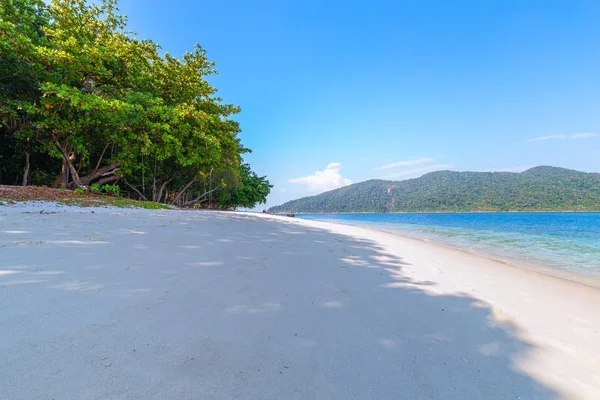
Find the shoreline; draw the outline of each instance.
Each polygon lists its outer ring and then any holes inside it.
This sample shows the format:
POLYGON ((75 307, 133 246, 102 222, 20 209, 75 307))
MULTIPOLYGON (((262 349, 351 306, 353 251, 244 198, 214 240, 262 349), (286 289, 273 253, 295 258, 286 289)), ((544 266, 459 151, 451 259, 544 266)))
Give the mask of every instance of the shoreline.
MULTIPOLYGON (((410 232, 397 230, 397 231, 392 230, 388 231, 377 227, 370 227, 364 226, 364 228, 376 231, 380 231, 399 236, 403 238, 420 241, 422 242, 471 255, 503 264, 514 268, 518 268, 545 275, 598 289, 600 289, 600 279, 573 272, 569 272, 560 268, 551 266, 541 265, 534 261, 527 260, 507 254, 500 255, 487 250, 471 250, 465 247, 438 239, 423 238, 416 235, 411 235, 410 232), (506 259, 501 258, 506 256, 506 259)), ((340 223, 340 225, 357 226, 353 225, 340 223)), ((544 262, 540 260, 539 263, 544 262)))
MULTIPOLYGON (((330 221, 305 218, 299 218, 303 220, 316 221, 374 230, 398 236, 403 238, 415 240, 453 250, 458 251, 477 256, 510 266, 527 270, 595 288, 600 289, 600 276, 596 276, 591 274, 587 275, 581 272, 565 270, 560 263, 552 264, 552 262, 540 259, 526 259, 521 255, 514 255, 510 250, 499 252, 495 252, 489 248, 471 249, 460 244, 455 244, 440 238, 434 238, 422 236, 412 231, 399 228, 395 229, 384 227, 348 223, 342 220, 334 220, 330 221), (549 265, 545 265, 546 261, 549 265)), ((457 214, 452 211, 447 214, 457 214)), ((321 215, 319 214, 304 214, 307 215, 321 215)), ((333 212, 328 214, 335 215, 333 212)), ((341 214, 350 214, 348 213, 338 213, 341 214)))
MULTIPOLYGON (((600 213, 600 209, 595 210, 515 210, 503 211, 499 210, 477 211, 389 211, 379 212, 375 211, 357 212, 296 212, 297 215, 328 215, 351 214, 458 214, 481 213, 600 213)), ((277 212, 270 215, 278 215, 279 212, 277 212)))
POLYGON ((597 311, 597 306, 600 302, 600 288, 581 281, 546 273, 536 268, 526 268, 456 248, 375 228, 314 220, 280 217, 275 217, 288 223, 324 229, 334 234, 340 233, 353 237, 369 238, 381 244, 386 251, 396 256, 403 256, 409 265, 418 265, 420 268, 404 268, 403 278, 408 281, 401 286, 417 287, 436 296, 449 295, 471 296, 492 309, 491 318, 499 323, 508 323, 518 331, 519 335, 535 347, 537 353, 519 366, 527 372, 554 387, 567 399, 579 399, 600 398, 600 377, 597 373, 600 362, 600 315, 597 311), (556 379, 559 374, 572 375, 569 381, 556 379), (570 365, 571 369, 565 370, 563 365, 570 365), (550 376, 551 369, 557 375, 550 376))
MULTIPOLYGON (((357 224, 351 224, 338 220, 329 221, 300 218, 292 218, 297 221, 309 221, 343 226, 364 229, 396 236, 403 239, 412 240, 438 247, 478 257, 514 268, 521 269, 592 288, 600 290, 600 279, 575 272, 566 271, 558 267, 539 265, 544 261, 534 262, 517 257, 512 257, 508 254, 497 254, 483 250, 473 250, 435 238, 426 238, 405 230, 389 230, 382 227, 376 227, 357 224)), ((0 211, 4 208, 13 210, 28 209, 32 207, 43 208, 57 208, 65 212, 79 209, 83 212, 94 210, 104 212, 112 211, 116 212, 144 210, 140 207, 117 207, 111 204, 88 206, 70 205, 50 200, 29 200, 16 202, 12 204, 0 204, 0 211)), ((256 211, 235 211, 192 209, 169 209, 172 211, 220 213, 238 215, 257 215, 261 217, 273 217, 277 220, 290 220, 290 217, 276 214, 266 214, 256 211)), ((307 213, 302 215, 372 214, 370 211, 365 213, 307 213)), ((450 214, 463 213, 481 213, 479 212, 437 212, 450 214)), ((587 213, 596 211, 560 211, 561 212, 576 212, 587 213)), ((488 213, 509 213, 502 211, 492 211, 488 213)), ((396 214, 410 214, 414 212, 399 212, 396 214)), ((549 211, 548 213, 560 213, 557 211, 549 211)))
MULTIPOLYGON (((412 240, 426 244, 478 257, 514 268, 521 269, 592 288, 600 290, 600 279, 575 272, 570 272, 556 267, 544 265, 517 257, 512 257, 508 254, 497 254, 483 250, 473 250, 435 238, 426 238, 405 230, 389 230, 382 227, 376 227, 357 224, 351 224, 338 220, 329 221, 300 218, 291 218, 286 216, 274 214, 266 214, 256 211, 235 211, 192 209, 171 209, 168 211, 199 212, 218 213, 238 215, 257 215, 261 217, 272 217, 277 220, 282 220, 308 221, 369 230, 396 236, 403 239, 412 240), (508 259, 502 259, 503 255, 508 259)), ((89 206, 69 205, 57 201, 39 200, 28 200, 16 202, 12 204, 0 204, 0 210, 5 209, 19 210, 34 207, 43 209, 48 208, 57 208, 65 212, 79 209, 83 212, 88 212, 94 210, 102 212, 127 212, 126 209, 132 212, 145 209, 140 207, 117 207, 110 204, 89 206)), ((308 213, 299 215, 309 215, 313 214, 322 215, 355 214, 374 214, 370 212, 365 213, 308 213)), ((438 212, 447 214, 466 213, 480 213, 478 212, 438 212)), ((397 214, 411 214, 412 212, 400 212, 397 214)), ((572 211, 586 213, 595 211, 572 211)), ((496 212, 491 213, 508 213, 502 211, 496 212)), ((554 210, 547 213, 555 213, 554 210)))
POLYGON ((159 386, 161 398, 232 398, 241 387, 262 398, 392 398, 400 391, 410 398, 557 398, 584 400, 599 397, 600 331, 600 289, 509 265, 474 254, 371 228, 245 212, 64 207, 45 204, 0 208, 1 289, 6 295, 4 314, 7 330, 0 330, 0 384, 11 398, 63 397, 79 393, 98 398, 116 397, 145 398, 156 396, 146 382, 159 386))
MULTIPOLYGON (((409 232, 397 230, 389 230, 379 227, 348 224, 338 220, 332 221, 315 220, 302 218, 294 220, 301 221, 316 222, 320 224, 362 229, 376 233, 380 233, 393 236, 399 239, 417 242, 427 246, 435 247, 462 254, 479 258, 483 261, 489 261, 503 265, 512 269, 521 270, 577 285, 581 285, 600 292, 600 279, 591 278, 581 274, 565 272, 557 268, 535 264, 521 259, 517 257, 506 260, 501 259, 499 255, 482 251, 475 251, 456 245, 439 240, 420 237, 417 235, 412 236, 409 232)), ((281 217, 287 220, 291 218, 283 216, 276 216, 279 221, 281 217)), ((253 212, 248 213, 242 212, 232 212, 242 214, 253 214, 253 212)), ((255 213, 262 216, 265 214, 257 213, 255 213)), ((273 216, 271 213, 266 216, 273 216)))

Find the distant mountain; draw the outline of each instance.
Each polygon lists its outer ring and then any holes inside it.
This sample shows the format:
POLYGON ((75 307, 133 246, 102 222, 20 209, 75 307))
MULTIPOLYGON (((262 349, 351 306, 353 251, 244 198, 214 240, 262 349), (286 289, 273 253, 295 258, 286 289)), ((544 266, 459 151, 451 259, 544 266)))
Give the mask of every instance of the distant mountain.
POLYGON ((270 212, 322 213, 333 212, 400 212, 455 211, 600 211, 600 173, 588 173, 548 166, 538 166, 520 173, 500 172, 470 172, 438 171, 429 173, 419 178, 399 181, 371 180, 354 184, 317 195, 296 200, 271 208, 270 212))

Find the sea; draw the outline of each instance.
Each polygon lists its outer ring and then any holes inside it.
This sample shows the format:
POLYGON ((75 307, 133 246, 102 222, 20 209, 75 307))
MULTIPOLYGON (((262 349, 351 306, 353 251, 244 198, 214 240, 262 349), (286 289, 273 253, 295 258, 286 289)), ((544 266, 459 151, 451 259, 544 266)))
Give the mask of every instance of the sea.
POLYGON ((476 213, 375 213, 339 214, 296 214, 299 218, 340 223, 374 228, 415 238, 439 243, 496 259, 513 265, 537 268, 549 273, 584 281, 597 286, 600 282, 600 212, 478 212, 476 213))

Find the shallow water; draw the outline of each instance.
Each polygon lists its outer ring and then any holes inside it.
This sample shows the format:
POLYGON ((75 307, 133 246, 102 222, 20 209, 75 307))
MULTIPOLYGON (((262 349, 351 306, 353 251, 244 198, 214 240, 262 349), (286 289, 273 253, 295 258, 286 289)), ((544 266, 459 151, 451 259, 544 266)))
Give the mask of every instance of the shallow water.
POLYGON ((301 218, 337 222, 383 229, 419 238, 433 240, 479 253, 489 254, 507 262, 523 261, 529 264, 557 269, 570 274, 575 274, 594 279, 600 279, 600 213, 393 213, 369 213, 365 214, 309 214, 297 215, 301 218))

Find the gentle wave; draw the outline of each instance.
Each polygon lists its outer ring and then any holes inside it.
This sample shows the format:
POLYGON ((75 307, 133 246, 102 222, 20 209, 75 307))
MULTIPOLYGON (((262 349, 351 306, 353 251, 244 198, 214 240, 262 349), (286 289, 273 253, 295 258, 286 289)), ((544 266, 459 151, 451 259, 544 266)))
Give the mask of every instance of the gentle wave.
POLYGON ((600 280, 600 213, 443 213, 319 214, 304 214, 297 217, 318 220, 322 220, 389 230, 410 236, 441 242, 470 251, 487 254, 513 264, 523 260, 528 264, 560 270, 565 273, 600 280))

